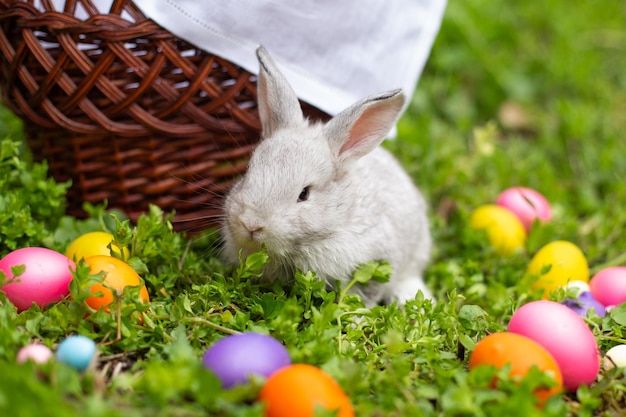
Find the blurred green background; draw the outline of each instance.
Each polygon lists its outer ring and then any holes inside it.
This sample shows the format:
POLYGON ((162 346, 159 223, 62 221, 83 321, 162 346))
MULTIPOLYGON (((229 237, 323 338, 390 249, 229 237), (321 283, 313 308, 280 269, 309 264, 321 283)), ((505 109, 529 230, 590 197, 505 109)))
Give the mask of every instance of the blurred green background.
POLYGON ((449 2, 444 21, 411 105, 400 124, 400 141, 390 144, 406 165, 430 199, 433 211, 445 215, 455 208, 470 210, 478 205, 493 202, 500 191, 507 187, 521 185, 537 189, 551 201, 559 219, 565 223, 554 230, 553 238, 567 238, 578 241, 596 264, 620 258, 626 244, 616 233, 625 226, 626 129, 626 3, 619 1, 571 1, 519 2, 470 0, 449 2))

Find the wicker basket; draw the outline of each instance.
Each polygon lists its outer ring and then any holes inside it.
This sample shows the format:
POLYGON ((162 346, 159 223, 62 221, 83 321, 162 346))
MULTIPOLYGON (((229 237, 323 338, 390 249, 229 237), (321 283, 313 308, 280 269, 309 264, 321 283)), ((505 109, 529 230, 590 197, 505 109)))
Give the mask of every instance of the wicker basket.
MULTIPOLYGON (((259 137, 260 126, 256 106, 255 77, 233 63, 199 49, 176 37, 149 19, 129 0, 113 0, 110 10, 98 10, 92 0, 66 0, 64 12, 55 12, 51 0, 40 1, 37 8, 32 0, 0 0, 0 86, 3 102, 24 120, 26 138, 36 160, 47 160, 52 175, 59 181, 73 180, 68 195, 68 213, 81 217, 83 202, 98 203, 107 200, 108 206, 121 209, 134 221, 152 202, 168 212, 175 210, 174 226, 179 230, 194 232, 216 225, 220 215, 221 199, 232 183, 245 169, 248 157, 259 137)), ((315 119, 328 117, 324 113, 303 103, 304 110, 308 117, 315 119)))

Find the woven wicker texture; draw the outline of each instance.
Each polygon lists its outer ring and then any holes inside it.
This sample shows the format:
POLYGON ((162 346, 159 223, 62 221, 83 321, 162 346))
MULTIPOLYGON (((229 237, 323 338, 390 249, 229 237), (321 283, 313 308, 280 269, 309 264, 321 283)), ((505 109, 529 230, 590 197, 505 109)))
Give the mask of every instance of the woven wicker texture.
MULTIPOLYGON (((130 0, 114 0, 110 10, 98 10, 91 0, 66 0, 64 12, 56 12, 50 0, 42 0, 36 8, 33 1, 0 0, 0 86, 3 102, 24 120, 26 138, 36 160, 47 160, 52 176, 59 181, 72 180, 72 186, 68 194, 68 214, 83 216, 83 202, 98 203, 107 200, 108 206, 121 209, 134 221, 152 202, 168 212, 176 210, 174 225, 177 229, 196 232, 206 227, 218 225, 222 196, 245 169, 249 155, 259 138, 260 126, 256 109, 255 76, 226 60, 198 49, 148 20, 130 0)), ((327 118, 322 112, 303 103, 304 112, 312 119, 327 118)))

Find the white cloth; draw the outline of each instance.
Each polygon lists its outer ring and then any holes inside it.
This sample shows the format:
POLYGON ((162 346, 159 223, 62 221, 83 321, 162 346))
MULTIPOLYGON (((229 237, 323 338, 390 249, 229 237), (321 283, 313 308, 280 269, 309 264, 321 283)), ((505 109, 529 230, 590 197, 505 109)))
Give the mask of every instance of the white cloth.
POLYGON ((365 96, 401 87, 408 96, 412 95, 439 28, 446 4, 445 0, 167 0, 134 0, 135 4, 149 17, 178 37, 187 41, 202 49, 222 57, 254 73, 259 72, 255 52, 258 45, 266 47, 301 99, 331 114, 335 114, 365 96))
MULTIPOLYGON (((412 95, 439 28, 447 0, 134 0, 135 4, 149 17, 178 37, 187 41, 204 50, 222 57, 254 73, 259 72, 255 51, 260 44, 266 47, 301 99, 333 115, 365 96, 401 87, 408 96, 412 95)), ((107 13, 114 0, 93 0, 100 13, 107 13)), ((75 16, 86 19, 90 15, 78 1, 75 16)), ((67 0, 53 0, 52 5, 59 11, 63 10, 67 0)), ((43 10, 42 0, 35 0, 35 5, 43 10)), ((129 21, 131 15, 123 14, 129 21)))

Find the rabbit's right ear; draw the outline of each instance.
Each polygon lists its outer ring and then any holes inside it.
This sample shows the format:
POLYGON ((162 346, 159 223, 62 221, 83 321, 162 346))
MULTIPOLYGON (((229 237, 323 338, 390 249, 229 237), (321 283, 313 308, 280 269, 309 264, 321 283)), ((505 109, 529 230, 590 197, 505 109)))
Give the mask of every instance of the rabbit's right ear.
POLYGON ((298 98, 296 94, 284 76, 280 71, 266 49, 261 46, 256 51, 260 67, 257 85, 258 103, 259 114, 262 126, 262 135, 265 139, 270 136, 277 130, 288 127, 301 124, 304 119, 298 98))
POLYGON ((405 102, 405 97, 401 90, 394 90, 366 98, 354 104, 331 119, 325 127, 331 147, 339 158, 344 161, 357 159, 372 151, 381 143, 392 128, 400 115, 405 102))

